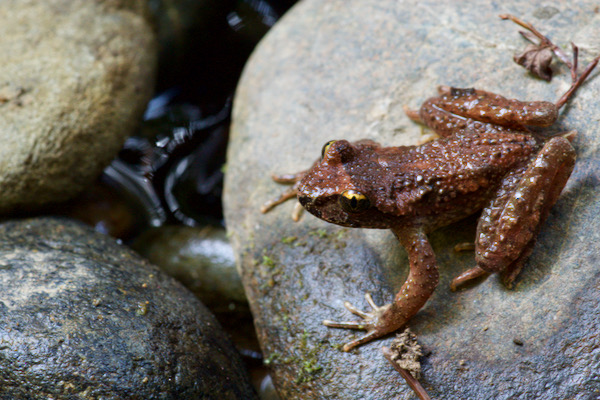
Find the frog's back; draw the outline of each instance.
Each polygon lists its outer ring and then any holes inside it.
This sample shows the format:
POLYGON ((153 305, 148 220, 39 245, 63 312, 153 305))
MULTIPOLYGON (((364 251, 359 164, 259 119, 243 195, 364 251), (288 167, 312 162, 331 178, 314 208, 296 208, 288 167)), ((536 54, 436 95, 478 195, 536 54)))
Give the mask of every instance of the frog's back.
POLYGON ((416 147, 392 148, 378 148, 380 162, 388 164, 387 180, 381 182, 389 195, 378 199, 376 206, 385 212, 394 214, 400 217, 405 216, 432 229, 452 223, 476 212, 485 206, 506 175, 524 168, 540 146, 538 141, 528 133, 508 132, 480 133, 471 131, 467 134, 457 134, 416 147))

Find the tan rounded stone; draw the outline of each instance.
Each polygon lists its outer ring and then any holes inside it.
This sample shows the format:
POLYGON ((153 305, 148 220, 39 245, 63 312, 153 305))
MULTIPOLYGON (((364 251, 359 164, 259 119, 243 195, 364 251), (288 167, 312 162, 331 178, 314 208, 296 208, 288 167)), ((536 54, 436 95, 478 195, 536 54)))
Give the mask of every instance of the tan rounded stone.
POLYGON ((156 51, 155 37, 148 22, 145 1, 28 0, 8 0, 0 2, 0 122, 0 213, 32 210, 50 202, 65 200, 80 191, 95 178, 112 159, 139 120, 153 88, 156 51))

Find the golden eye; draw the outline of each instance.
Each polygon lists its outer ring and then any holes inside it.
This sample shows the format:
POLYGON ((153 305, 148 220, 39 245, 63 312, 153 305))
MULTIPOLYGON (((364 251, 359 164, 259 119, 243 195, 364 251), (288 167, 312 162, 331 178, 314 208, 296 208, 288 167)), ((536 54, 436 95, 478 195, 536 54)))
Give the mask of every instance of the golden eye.
POLYGON ((357 191, 353 190, 345 190, 339 197, 339 203, 344 210, 348 212, 359 212, 367 210, 371 205, 370 201, 368 197, 357 191))
POLYGON ((323 159, 327 151, 330 147, 336 140, 331 140, 327 142, 326 142, 322 149, 321 156, 323 159))

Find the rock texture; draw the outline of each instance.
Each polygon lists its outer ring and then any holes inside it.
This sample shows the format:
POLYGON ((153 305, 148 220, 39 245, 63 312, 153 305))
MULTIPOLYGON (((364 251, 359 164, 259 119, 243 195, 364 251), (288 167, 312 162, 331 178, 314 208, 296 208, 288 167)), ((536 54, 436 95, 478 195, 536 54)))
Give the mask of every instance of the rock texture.
MULTIPOLYGON (((555 66, 555 77, 550 84, 535 78, 512 61, 513 54, 526 46, 515 24, 498 19, 498 14, 510 12, 524 18, 566 49, 571 40, 580 45, 580 66, 600 52, 600 15, 594 1, 583 1, 568 6, 558 1, 484 3, 480 2, 335 0, 331 1, 304 0, 291 10, 260 44, 248 64, 236 96, 225 196, 226 216, 260 339, 280 394, 286 399, 411 399, 415 396, 379 352, 382 345, 389 346, 390 338, 378 340, 347 354, 337 348, 358 333, 324 327, 320 321, 356 319, 342 307, 345 299, 366 310, 363 292, 370 291, 379 304, 390 301, 406 276, 407 258, 390 232, 342 229, 306 215, 297 225, 290 220, 291 203, 262 216, 260 206, 283 189, 269 179, 271 173, 297 172, 310 166, 327 140, 368 138, 390 145, 416 144, 422 140, 421 129, 404 115, 402 106, 418 107, 441 84, 485 89, 515 98, 554 101, 570 86, 570 76, 565 66, 555 66)), ((506 290, 494 276, 471 288, 453 294, 448 288, 451 278, 475 264, 472 253, 454 253, 456 243, 474 241, 475 217, 430 234, 441 272, 440 286, 429 302, 409 324, 424 348, 422 383, 434 399, 533 399, 596 398, 600 393, 600 327, 598 253, 600 203, 598 169, 600 162, 598 127, 600 80, 597 71, 563 111, 560 122, 548 132, 574 129, 580 132, 574 144, 579 156, 574 173, 541 232, 534 251, 514 290, 506 290)))
POLYGON ((0 65, 0 167, 0 213, 32 210, 50 202, 62 201, 76 194, 92 181, 111 160, 140 118, 153 87, 156 53, 155 37, 147 20, 147 4, 141 0, 104 1, 66 0, 8 0, 0 2, 0 52, 3 56, 0 65))
POLYGON ((212 309, 227 308, 232 304, 246 305, 246 298, 239 275, 236 269, 233 251, 227 239, 225 230, 221 227, 206 226, 202 227, 176 226, 172 225, 148 230, 138 237, 133 246, 136 251, 162 270, 182 283, 200 299, 206 305, 212 309))
POLYGON ((179 283, 110 238, 69 220, 45 218, 16 221, 7 221, 0 224, 0 384, 0 398, 5 399, 174 399, 256 399, 240 358, 214 318, 202 304, 179 283))

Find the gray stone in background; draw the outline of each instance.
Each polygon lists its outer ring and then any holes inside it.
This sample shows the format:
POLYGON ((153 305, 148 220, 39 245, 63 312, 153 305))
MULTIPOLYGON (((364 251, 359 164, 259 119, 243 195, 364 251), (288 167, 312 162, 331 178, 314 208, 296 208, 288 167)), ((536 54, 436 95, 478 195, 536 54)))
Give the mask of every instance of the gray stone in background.
POLYGON ((102 1, 72 0, 4 0, 0 4, 0 104, 0 213, 33 210, 47 203, 65 200, 79 192, 94 179, 113 158, 138 121, 153 90, 156 55, 155 37, 150 27, 146 2, 142 0, 102 1))
POLYGON ((65 219, 42 218, 2 222, 0 228, 0 399, 135 399, 139 400, 194 399, 257 399, 239 356, 215 319, 195 297, 179 283, 110 238, 78 223, 65 219))
POLYGON ((233 251, 229 242, 224 228, 211 226, 198 227, 180 226, 164 226, 147 230, 138 237, 132 246, 136 251, 155 265, 159 266, 162 270, 182 283, 206 305, 213 310, 227 310, 230 305, 246 305, 247 301, 239 275, 236 269, 233 251))
MULTIPOLYGON (((237 93, 225 191, 226 218, 265 355, 272 366, 275 384, 284 399, 409 399, 415 396, 379 352, 382 345, 389 345, 390 338, 374 341, 349 354, 335 348, 359 333, 323 327, 320 321, 356 319, 342 307, 345 299, 365 310, 364 291, 370 291, 379 303, 390 301, 405 279, 408 260, 390 232, 342 229, 307 215, 297 225, 290 220, 291 204, 284 205, 266 215, 259 214, 260 205, 283 190, 269 179, 271 173, 295 172, 308 167, 317 157, 326 140, 370 138, 388 145, 415 144, 421 140, 421 129, 402 113, 404 104, 416 109, 441 84, 485 89, 515 98, 554 101, 569 87, 570 76, 566 68, 559 66, 551 83, 536 79, 511 60, 514 53, 526 46, 515 24, 498 19, 499 13, 513 13, 530 22, 563 47, 573 41, 581 47, 581 66, 600 52, 600 16, 595 2, 505 1, 501 3, 432 1, 305 0, 288 13, 257 48, 246 68, 237 93)), ((474 264, 473 253, 454 253, 455 244, 474 240, 475 217, 430 234, 441 270, 440 286, 429 302, 409 324, 425 348, 422 382, 434 399, 590 399, 600 396, 600 328, 598 252, 600 206, 598 168, 600 164, 598 128, 600 77, 596 71, 593 79, 582 88, 551 131, 574 129, 580 132, 574 144, 580 157, 568 185, 541 231, 537 245, 514 290, 506 290, 494 276, 468 290, 452 293, 448 288, 451 279, 474 264)))

